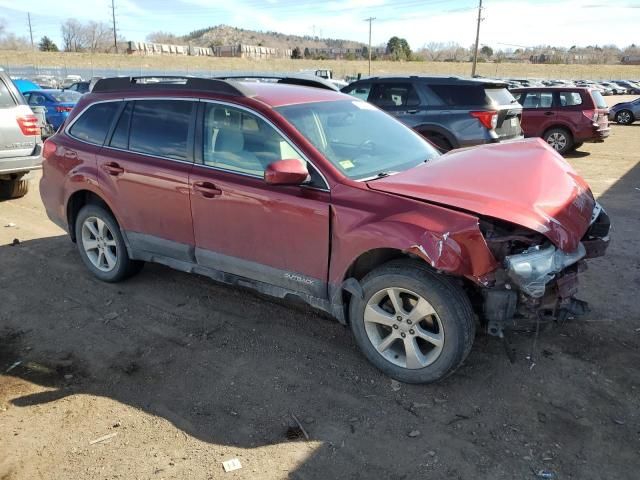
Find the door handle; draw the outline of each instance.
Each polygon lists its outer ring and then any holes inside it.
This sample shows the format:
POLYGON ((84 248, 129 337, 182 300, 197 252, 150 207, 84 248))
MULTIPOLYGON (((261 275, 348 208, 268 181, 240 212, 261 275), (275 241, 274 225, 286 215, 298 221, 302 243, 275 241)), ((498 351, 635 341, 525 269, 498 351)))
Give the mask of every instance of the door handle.
POLYGON ((546 116, 550 116, 554 114, 554 112, 548 111, 543 114, 546 116))
POLYGON ((209 182, 197 182, 193 184, 193 190, 199 193, 206 198, 213 198, 222 194, 222 190, 218 188, 213 184, 209 182))
POLYGON ((109 175, 116 176, 120 175, 124 173, 124 168, 120 167, 117 163, 114 162, 110 162, 103 165, 102 168, 105 172, 109 174, 109 175))
POLYGON ((410 114, 414 114, 418 113, 418 110, 416 109, 412 109, 414 110, 408 110, 407 113, 410 114))

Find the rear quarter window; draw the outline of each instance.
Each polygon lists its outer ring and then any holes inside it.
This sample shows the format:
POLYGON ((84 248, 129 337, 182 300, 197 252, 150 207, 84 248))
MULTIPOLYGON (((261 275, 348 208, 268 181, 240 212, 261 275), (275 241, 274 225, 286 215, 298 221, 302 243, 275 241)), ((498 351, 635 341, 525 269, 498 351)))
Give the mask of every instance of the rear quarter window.
POLYGON ((591 94, 596 108, 600 109, 604 109, 608 108, 608 106, 604 98, 599 91, 593 90, 592 89, 591 94))
POLYGON ((92 105, 74 122, 69 131, 70 135, 80 140, 97 145, 103 145, 115 114, 122 102, 106 102, 92 105))
POLYGON ((487 104, 487 100, 484 87, 481 85, 427 85, 442 101, 444 105, 451 106, 484 106, 487 104))
POLYGON ((516 103, 516 100, 509 90, 505 88, 486 88, 485 90, 486 96, 490 99, 491 103, 497 106, 504 105, 508 105, 516 103))
POLYGON ((8 88, 2 80, 0 80, 0 108, 10 108, 16 106, 16 103, 8 88))

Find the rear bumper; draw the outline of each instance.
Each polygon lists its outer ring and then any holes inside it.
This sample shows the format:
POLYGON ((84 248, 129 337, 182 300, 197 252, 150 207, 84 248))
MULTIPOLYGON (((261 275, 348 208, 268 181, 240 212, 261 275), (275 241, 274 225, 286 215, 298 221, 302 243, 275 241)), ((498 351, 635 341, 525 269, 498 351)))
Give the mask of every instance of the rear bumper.
POLYGON ((0 158, 0 174, 4 174, 25 173, 34 170, 38 170, 42 168, 41 146, 39 144, 36 148, 36 154, 30 156, 20 157, 0 158))

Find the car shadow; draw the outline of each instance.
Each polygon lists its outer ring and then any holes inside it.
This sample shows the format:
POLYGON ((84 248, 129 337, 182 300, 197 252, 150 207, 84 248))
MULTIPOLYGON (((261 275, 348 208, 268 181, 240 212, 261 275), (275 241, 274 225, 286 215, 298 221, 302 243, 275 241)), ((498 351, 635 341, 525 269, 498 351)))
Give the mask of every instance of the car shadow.
MULTIPOLYGON (((590 433, 561 411, 547 413, 550 423, 530 425, 522 420, 548 408, 548 401, 564 402, 579 396, 585 404, 605 397, 610 408, 630 414, 615 392, 639 381, 627 367, 616 366, 620 378, 595 391, 578 375, 568 386, 562 372, 554 371, 554 355, 580 356, 580 361, 610 358, 601 351, 607 340, 579 336, 582 327, 564 326, 566 337, 541 334, 538 348, 548 349, 549 355, 536 354, 536 368, 524 357, 531 354, 532 334, 516 335, 510 338, 519 360, 512 365, 499 341, 479 334, 469 360, 455 375, 433 386, 396 385, 369 365, 358 352, 347 329, 312 310, 273 301, 247 291, 218 284, 197 275, 188 275, 157 265, 147 265, 139 275, 121 284, 101 284, 84 269, 73 244, 64 235, 0 247, 0 288, 4 295, 0 315, 0 383, 10 376, 47 389, 9 399, 14 409, 50 404, 74 395, 102 396, 165 419, 187 435, 211 444, 252 448, 290 442, 294 413, 313 440, 322 442, 289 476, 294 478, 407 478, 437 469, 441 478, 489 478, 506 469, 522 471, 520 456, 504 458, 504 450, 513 448, 509 424, 553 449, 561 426, 571 430, 571 440, 562 445, 568 459, 579 453, 604 464, 611 460, 611 451, 589 443, 590 433), (531 391, 543 392, 532 400, 531 391), (561 425, 551 421, 562 415, 561 425)), ((613 448, 632 450, 633 437, 604 427, 613 448)), ((589 476, 585 466, 557 463, 557 471, 589 476)), ((621 470, 624 462, 613 462, 612 476, 621 470)))
POLYGON ((566 158, 581 158, 586 157, 591 155, 591 153, 586 151, 583 151, 575 150, 565 155, 566 158))

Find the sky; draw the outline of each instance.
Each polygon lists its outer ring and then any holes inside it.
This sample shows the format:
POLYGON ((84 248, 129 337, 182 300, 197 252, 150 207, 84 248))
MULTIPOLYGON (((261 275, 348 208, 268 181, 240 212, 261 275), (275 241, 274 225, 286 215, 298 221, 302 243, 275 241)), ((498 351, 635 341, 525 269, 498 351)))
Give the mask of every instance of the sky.
MULTIPOLYGON (((181 35, 197 29, 223 24, 249 29, 276 31, 287 34, 312 35, 368 42, 368 17, 375 17, 372 26, 372 45, 381 45, 394 35, 406 38, 414 51, 433 42, 455 42, 467 47, 474 43, 478 0, 163 0, 115 0, 118 33, 128 40, 143 41, 148 33, 161 30, 181 35)), ((640 44, 640 0, 484 0, 480 44, 502 49, 548 45, 569 47, 573 45, 579 46, 613 44, 624 47, 633 43, 640 44)), ((7 30, 28 38, 27 12, 30 12, 35 41, 46 34, 61 46, 60 24, 67 18, 75 18, 81 21, 95 20, 111 24, 111 0, 0 0, 0 17, 4 22, 7 30)))

